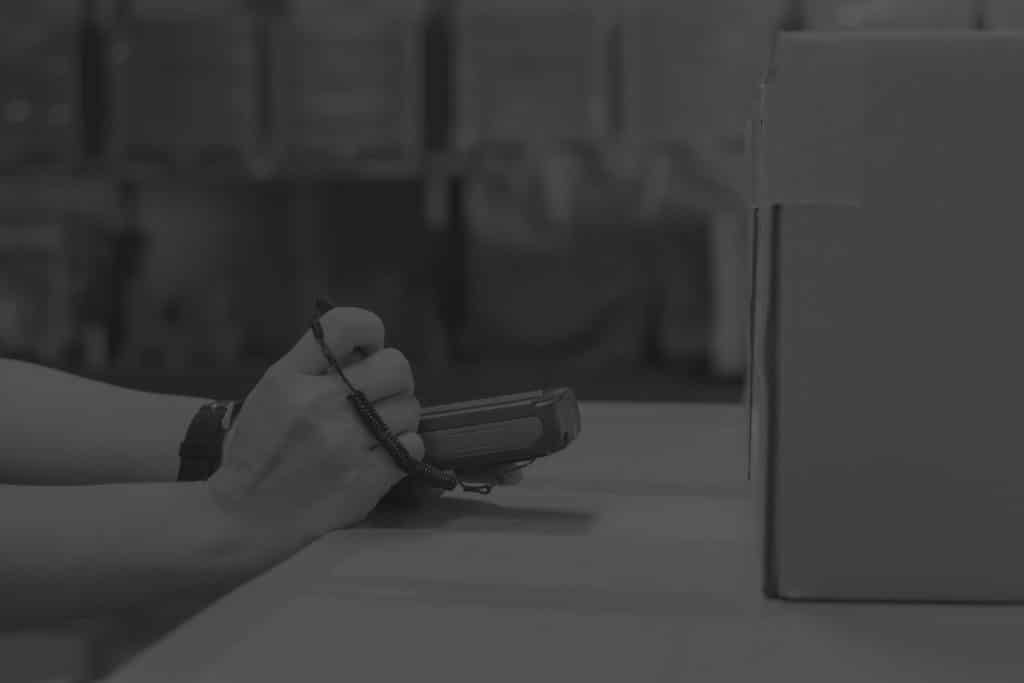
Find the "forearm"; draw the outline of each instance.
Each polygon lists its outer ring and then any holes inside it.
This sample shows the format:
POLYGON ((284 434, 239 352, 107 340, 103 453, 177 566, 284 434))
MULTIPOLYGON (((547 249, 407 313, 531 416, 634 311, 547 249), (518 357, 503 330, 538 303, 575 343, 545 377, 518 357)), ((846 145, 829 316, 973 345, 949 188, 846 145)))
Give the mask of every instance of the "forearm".
POLYGON ((181 484, 122 484, 76 487, 44 487, 0 486, 0 616, 16 625, 96 615, 176 597, 211 596, 244 582, 297 550, 304 540, 262 529, 259 533, 222 515, 208 497, 204 483, 181 484))
POLYGON ((0 414, 0 482, 39 484, 92 484, 116 482, 170 482, 176 479, 178 464, 178 447, 192 417, 207 399, 153 394, 130 390, 23 363, 0 359, 0 389, 5 393, 0 414))

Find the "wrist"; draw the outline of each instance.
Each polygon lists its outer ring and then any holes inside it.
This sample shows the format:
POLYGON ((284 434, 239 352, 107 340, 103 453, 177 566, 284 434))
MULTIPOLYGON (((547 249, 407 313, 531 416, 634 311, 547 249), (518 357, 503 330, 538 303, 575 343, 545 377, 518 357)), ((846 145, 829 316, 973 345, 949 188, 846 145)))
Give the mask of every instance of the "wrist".
POLYGON ((235 514, 218 500, 211 486, 206 481, 183 484, 194 491, 197 512, 207 532, 201 553, 212 570, 246 580, 266 570, 287 558, 302 547, 304 540, 280 525, 258 525, 240 515, 235 514))
POLYGON ((177 480, 188 482, 208 480, 221 466, 227 438, 240 412, 244 399, 237 401, 207 401, 198 406, 191 418, 179 448, 179 465, 177 480))

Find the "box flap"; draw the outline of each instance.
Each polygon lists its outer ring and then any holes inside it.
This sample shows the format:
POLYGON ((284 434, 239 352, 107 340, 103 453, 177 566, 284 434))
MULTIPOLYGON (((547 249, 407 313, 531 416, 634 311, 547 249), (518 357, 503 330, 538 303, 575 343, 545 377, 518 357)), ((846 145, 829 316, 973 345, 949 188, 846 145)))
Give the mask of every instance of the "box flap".
POLYGON ((783 33, 778 41, 772 67, 762 85, 761 118, 754 132, 754 151, 755 167, 752 203, 755 208, 786 204, 859 206, 863 200, 865 147, 857 142, 864 127, 866 78, 865 53, 835 35, 783 33), (808 117, 808 111, 818 112, 816 117, 808 117))

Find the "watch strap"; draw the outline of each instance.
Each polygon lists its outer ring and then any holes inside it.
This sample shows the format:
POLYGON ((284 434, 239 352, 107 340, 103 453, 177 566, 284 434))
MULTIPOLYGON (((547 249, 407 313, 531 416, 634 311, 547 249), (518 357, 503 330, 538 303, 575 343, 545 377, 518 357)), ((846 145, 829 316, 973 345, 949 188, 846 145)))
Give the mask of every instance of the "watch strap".
POLYGON ((200 481, 208 479, 221 466, 224 440, 241 408, 241 401, 215 401, 202 405, 192 419, 179 449, 179 464, 178 481, 200 481))

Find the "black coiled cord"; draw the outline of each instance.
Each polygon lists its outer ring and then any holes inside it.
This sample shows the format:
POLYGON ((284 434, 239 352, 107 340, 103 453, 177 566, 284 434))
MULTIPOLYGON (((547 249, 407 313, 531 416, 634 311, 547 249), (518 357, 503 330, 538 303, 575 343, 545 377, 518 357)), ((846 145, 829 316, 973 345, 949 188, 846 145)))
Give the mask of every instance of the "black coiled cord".
POLYGON ((425 481, 432 486, 449 491, 461 486, 464 491, 472 493, 489 494, 493 487, 489 484, 471 485, 464 483, 454 472, 439 468, 429 463, 418 460, 410 455, 405 447, 389 428, 365 394, 351 383, 327 344, 320 317, 332 310, 335 306, 327 300, 321 298, 316 301, 317 314, 311 324, 312 333, 328 363, 349 389, 348 399, 364 424, 380 445, 392 458, 398 467, 408 476, 425 481))

